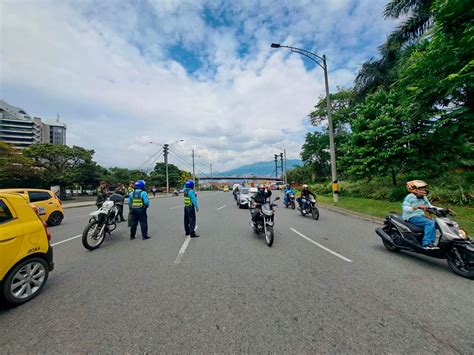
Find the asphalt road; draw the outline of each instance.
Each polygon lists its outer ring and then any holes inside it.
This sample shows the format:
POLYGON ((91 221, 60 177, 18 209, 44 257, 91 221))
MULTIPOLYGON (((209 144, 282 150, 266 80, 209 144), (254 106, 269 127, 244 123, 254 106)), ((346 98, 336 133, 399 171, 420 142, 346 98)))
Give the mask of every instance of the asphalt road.
POLYGON ((68 209, 62 225, 52 228, 56 267, 41 295, 23 306, 0 311, 0 353, 73 353, 220 352, 415 353, 473 353, 474 310, 473 283, 450 272, 445 262, 405 253, 394 254, 385 250, 375 232, 376 224, 322 209, 320 219, 316 221, 280 206, 277 210, 275 244, 269 249, 262 237, 257 237, 249 228, 249 211, 236 208, 231 193, 216 192, 199 195, 200 210, 197 216, 201 237, 187 241, 184 235, 182 197, 152 200, 149 216, 150 240, 129 240, 128 229, 123 222, 98 250, 90 252, 83 248, 80 238, 69 239, 82 233, 93 207, 68 209))

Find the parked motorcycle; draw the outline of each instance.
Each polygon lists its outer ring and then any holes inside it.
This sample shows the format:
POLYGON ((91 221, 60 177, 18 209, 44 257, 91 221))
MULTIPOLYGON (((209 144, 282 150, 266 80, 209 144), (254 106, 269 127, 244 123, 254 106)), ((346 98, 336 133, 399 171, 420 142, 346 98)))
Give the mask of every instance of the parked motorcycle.
POLYGON ((311 197, 310 198, 306 200, 306 206, 303 210, 302 205, 302 201, 300 201, 300 207, 299 209, 302 216, 307 216, 305 215, 309 214, 312 216, 314 220, 318 220, 319 218, 319 210, 317 207, 317 202, 315 198, 311 197))
POLYGON ((290 192, 288 193, 287 194, 287 198, 284 203, 286 208, 290 208, 295 209, 296 205, 295 204, 295 194, 291 192, 290 192))
POLYGON ((425 249, 422 245, 422 241, 424 234, 423 228, 410 223, 402 219, 402 216, 391 212, 385 219, 384 226, 376 229, 377 235, 382 238, 382 242, 387 249, 392 252, 398 252, 402 250, 423 254, 432 257, 440 259, 447 259, 448 265, 453 272, 461 276, 472 279, 474 278, 474 244, 464 230, 460 228, 458 223, 452 219, 453 213, 450 209, 430 208, 426 211, 435 216, 436 229, 437 233, 436 246, 440 249, 425 249))
MULTIPOLYGON (((264 233, 265 237, 266 244, 270 247, 272 246, 274 239, 274 211, 273 207, 277 206, 276 204, 272 203, 268 200, 265 204, 261 205, 261 207, 257 209, 255 203, 251 209, 251 215, 258 213, 256 223, 252 222, 250 224, 256 234, 264 233)), ((274 202, 280 199, 278 196, 273 202, 274 202)))
POLYGON ((107 199, 99 210, 90 213, 91 218, 88 225, 87 225, 82 234, 82 243, 85 248, 89 250, 94 250, 100 247, 104 240, 107 233, 109 234, 117 228, 116 219, 119 212, 118 205, 124 203, 120 202, 115 202, 109 199, 107 199))

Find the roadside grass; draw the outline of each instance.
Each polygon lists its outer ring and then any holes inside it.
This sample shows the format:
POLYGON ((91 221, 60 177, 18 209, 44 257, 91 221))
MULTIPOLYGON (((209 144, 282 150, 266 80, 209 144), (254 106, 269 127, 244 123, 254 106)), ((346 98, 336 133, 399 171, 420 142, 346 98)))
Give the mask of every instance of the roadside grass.
MULTIPOLYGON (((378 200, 364 198, 348 197, 341 196, 337 204, 332 201, 332 195, 318 195, 318 201, 323 204, 332 205, 337 207, 364 214, 381 218, 383 218, 390 212, 394 212, 401 213, 401 202, 393 202, 378 200)), ((439 207, 451 208, 456 214, 454 218, 467 233, 472 237, 474 237, 474 208, 470 207, 448 205, 444 204, 439 207)))

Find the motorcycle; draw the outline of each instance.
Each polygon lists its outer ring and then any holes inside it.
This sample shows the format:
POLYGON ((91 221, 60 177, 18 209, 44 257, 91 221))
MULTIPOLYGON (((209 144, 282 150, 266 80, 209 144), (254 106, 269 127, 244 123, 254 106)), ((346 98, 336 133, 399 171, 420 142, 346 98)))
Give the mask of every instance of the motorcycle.
MULTIPOLYGON (((254 213, 258 213, 257 222, 250 222, 251 227, 256 234, 264 233, 265 237, 266 244, 270 247, 272 246, 274 239, 274 211, 273 207, 278 206, 275 204, 268 201, 265 204, 261 205, 261 208, 257 209, 255 203, 251 207, 251 217, 254 213)), ((274 202, 280 199, 278 196, 273 202, 274 202)))
POLYGON ((319 218, 319 210, 316 205, 317 204, 316 199, 311 196, 310 198, 306 200, 306 206, 303 210, 302 205, 302 201, 300 201, 300 209, 299 207, 300 212, 303 217, 307 215, 307 214, 311 214, 314 220, 318 220, 319 218))
POLYGON ((440 249, 425 249, 422 245, 422 241, 424 234, 423 228, 410 223, 402 219, 402 216, 391 212, 385 219, 384 226, 376 229, 376 233, 380 237, 385 248, 392 252, 397 252, 403 250, 417 253, 440 259, 447 259, 448 266, 456 274, 470 279, 474 279, 474 244, 464 230, 460 228, 458 223, 451 218, 454 214, 451 210, 447 209, 433 208, 428 208, 427 212, 435 216, 436 230, 437 231, 436 246, 440 249))
POLYGON ((287 199, 285 201, 285 206, 286 208, 290 208, 295 209, 296 205, 295 204, 295 194, 292 192, 288 192, 290 193, 286 193, 287 197, 287 199))
POLYGON ((91 217, 88 224, 82 234, 82 243, 85 248, 92 251, 100 247, 104 240, 107 233, 109 234, 117 228, 116 219, 119 212, 118 205, 124 203, 120 202, 116 202, 109 199, 105 201, 100 209, 89 214, 91 217))

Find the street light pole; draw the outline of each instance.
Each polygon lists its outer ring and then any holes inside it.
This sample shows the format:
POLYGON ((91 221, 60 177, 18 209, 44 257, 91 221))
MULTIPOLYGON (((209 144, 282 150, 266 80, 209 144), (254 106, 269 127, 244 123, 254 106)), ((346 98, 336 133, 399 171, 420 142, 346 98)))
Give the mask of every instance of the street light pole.
POLYGON ((329 93, 328 72, 326 58, 325 54, 322 57, 314 53, 301 49, 294 47, 282 45, 276 43, 272 43, 271 46, 273 48, 289 48, 291 52, 295 52, 300 54, 308 58, 313 61, 323 69, 324 73, 325 81, 326 95, 328 118, 328 126, 330 146, 331 174, 332 179, 333 201, 338 202, 339 193, 338 188, 338 184, 336 166, 336 159, 334 138, 334 134, 332 116, 332 110, 331 106, 329 93))

